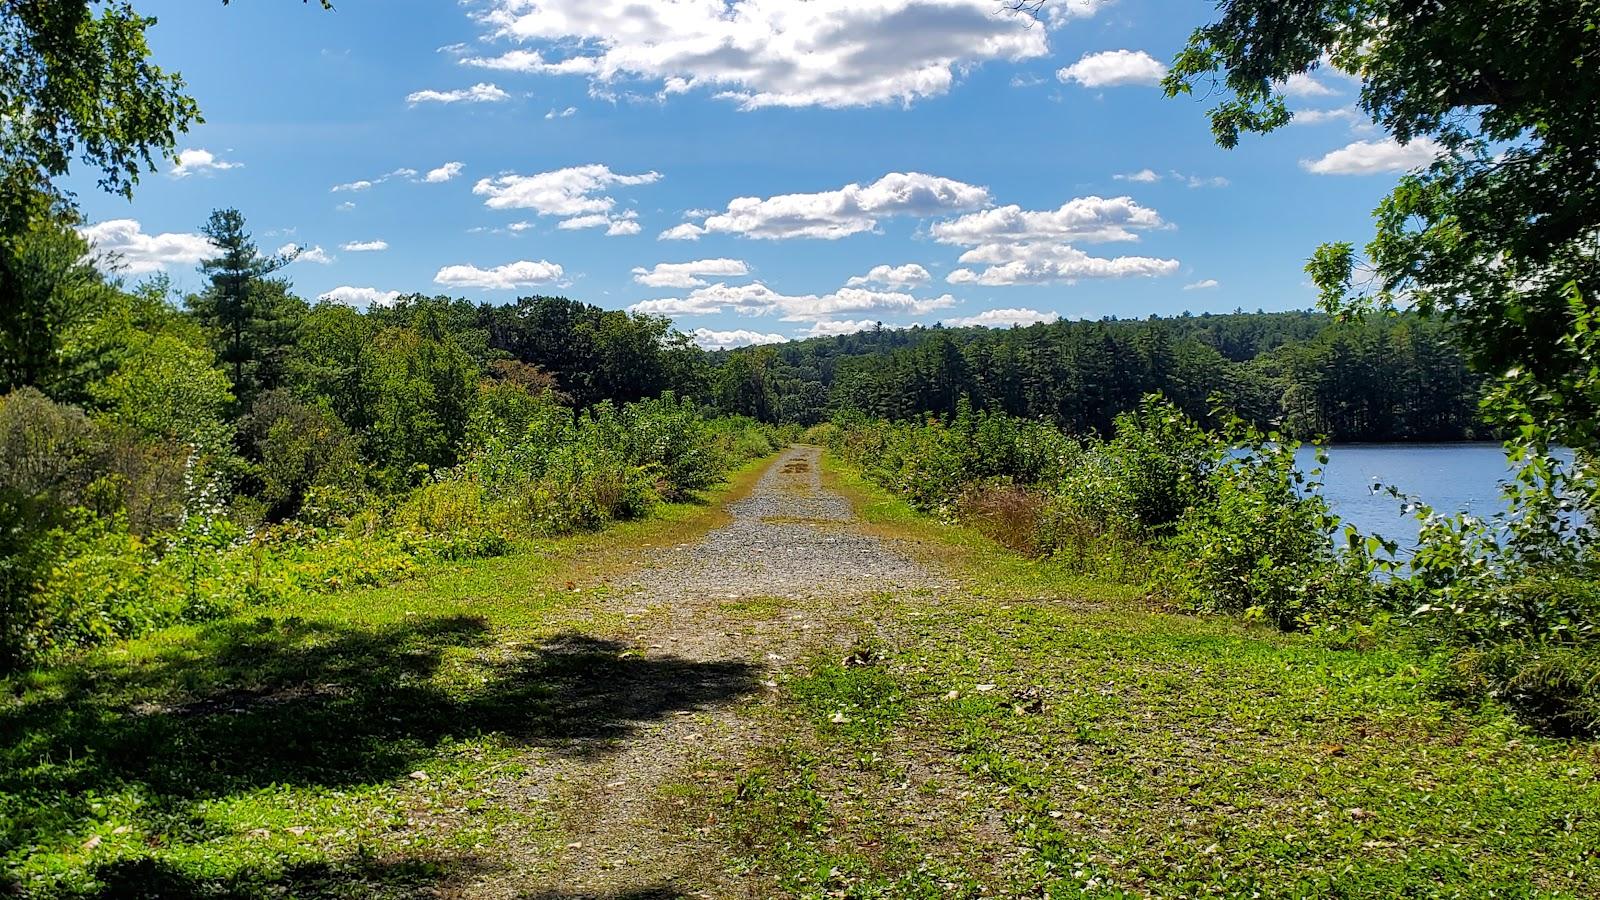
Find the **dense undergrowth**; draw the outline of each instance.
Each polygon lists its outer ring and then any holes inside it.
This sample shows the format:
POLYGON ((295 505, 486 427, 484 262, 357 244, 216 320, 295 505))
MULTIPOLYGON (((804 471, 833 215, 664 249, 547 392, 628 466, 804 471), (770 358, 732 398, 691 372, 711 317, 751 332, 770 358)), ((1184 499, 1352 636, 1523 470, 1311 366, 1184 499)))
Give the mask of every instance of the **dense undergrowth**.
MULTIPOLYGON (((0 454, 5 461, 0 493, 9 524, 0 603, 0 668, 49 661, 69 652, 176 623, 212 620, 249 606, 403 579, 436 562, 499 555, 521 540, 600 528, 611 522, 641 517, 662 500, 682 500, 714 483, 733 466, 773 451, 779 440, 776 430, 744 418, 715 416, 674 396, 617 405, 605 402, 581 411, 503 381, 483 383, 457 465, 422 474, 416 488, 386 491, 376 473, 316 446, 301 448, 306 476, 293 518, 260 520, 228 502, 226 475, 203 472, 207 462, 200 449, 160 446, 28 389, 0 398, 0 454)), ((277 443, 316 442, 297 418, 317 418, 318 410, 276 397, 270 405, 282 417, 266 430, 277 443)))
POLYGON ((1320 493, 1319 470, 1301 471, 1295 464, 1296 443, 1236 422, 1219 431, 1207 431, 1170 404, 1151 396, 1139 409, 1119 416, 1108 438, 1071 436, 1049 425, 963 407, 950 419, 891 423, 846 416, 810 434, 927 513, 972 523, 1004 544, 1081 573, 1138 584, 1147 592, 1189 611, 1238 614, 1359 648, 1394 641, 1440 660, 1436 691, 1462 699, 1497 698, 1529 721, 1555 734, 1594 735, 1600 730, 1600 587, 1596 579, 1594 480, 1584 456, 1564 463, 1534 431, 1507 446, 1521 466, 1505 490, 1507 511, 1489 519, 1443 514, 1403 497, 1421 523, 1418 545, 1406 548, 1341 524, 1320 493))

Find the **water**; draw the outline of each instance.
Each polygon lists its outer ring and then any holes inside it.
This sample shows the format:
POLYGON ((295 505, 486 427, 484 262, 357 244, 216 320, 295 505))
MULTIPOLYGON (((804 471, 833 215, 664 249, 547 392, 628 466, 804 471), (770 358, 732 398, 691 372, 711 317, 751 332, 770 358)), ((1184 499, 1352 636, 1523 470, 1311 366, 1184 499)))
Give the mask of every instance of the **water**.
MULTIPOLYGON (((1345 444, 1328 448, 1329 461, 1323 473, 1325 495, 1335 513, 1364 533, 1377 533, 1409 547, 1415 540, 1418 530, 1414 518, 1401 512, 1400 503, 1386 492, 1373 493, 1373 483, 1393 486, 1428 503, 1441 513, 1470 512, 1486 516, 1504 508, 1499 485, 1512 475, 1501 445, 1495 442, 1438 444, 1345 444)), ((1311 448, 1302 448, 1298 460, 1303 470, 1315 465, 1311 448)))

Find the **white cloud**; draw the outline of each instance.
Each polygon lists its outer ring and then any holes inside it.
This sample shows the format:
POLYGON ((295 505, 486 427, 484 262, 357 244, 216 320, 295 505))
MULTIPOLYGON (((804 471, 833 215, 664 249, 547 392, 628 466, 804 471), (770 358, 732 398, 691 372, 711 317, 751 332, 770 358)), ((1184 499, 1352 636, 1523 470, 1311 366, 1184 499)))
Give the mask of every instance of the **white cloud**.
POLYGON ((457 161, 451 161, 428 171, 423 180, 427 183, 439 183, 448 182, 460 174, 464 167, 464 163, 457 161))
POLYGON ((548 120, 559 118, 571 117, 576 114, 577 108, 573 106, 569 106, 559 111, 553 108, 543 117, 548 120))
POLYGON ((1140 183, 1152 183, 1160 181, 1162 176, 1150 168, 1146 168, 1133 173, 1117 174, 1113 176, 1114 180, 1125 181, 1140 183))
MULTIPOLYGON (((858 333, 874 329, 883 323, 873 319, 862 319, 858 320, 825 320, 814 323, 805 333, 810 337, 827 337, 858 333)), ((894 328, 898 326, 885 325, 884 328, 894 328)))
MULTIPOLYGON (((494 36, 536 46, 493 56, 462 59, 469 66, 546 75, 578 75, 590 78, 592 92, 607 94, 615 83, 642 80, 659 84, 660 97, 702 89, 745 108, 815 106, 840 107, 909 102, 946 93, 963 72, 984 61, 1034 59, 1049 54, 1047 29, 991 0, 809 0, 669 0, 653 3, 595 3, 590 0, 496 0, 480 18, 494 36)), ((1101 4, 1084 0, 1068 0, 1067 9, 1051 18, 1092 13, 1101 4)))
POLYGON ((640 233, 642 228, 636 220, 636 214, 630 212, 624 216, 612 219, 605 232, 606 236, 615 236, 634 235, 640 233))
POLYGON ((379 239, 380 240, 362 241, 352 241, 341 245, 341 249, 348 252, 374 252, 387 250, 390 247, 386 241, 379 239))
POLYGON ((468 88, 457 89, 448 91, 428 90, 417 91, 408 95, 406 99, 409 104, 414 105, 427 102, 448 103, 468 102, 475 103, 498 102, 510 99, 510 94, 492 83, 480 82, 468 88))
POLYGON ((1302 167, 1315 174, 1330 175, 1362 175, 1406 171, 1431 164, 1445 149, 1431 138, 1421 137, 1404 146, 1392 138, 1379 141, 1358 141, 1331 152, 1317 160, 1301 160, 1302 167))
POLYGON ((323 249, 320 245, 308 247, 294 243, 288 243, 278 248, 277 255, 284 256, 295 255, 295 262, 306 262, 324 265, 332 264, 336 260, 323 249))
POLYGON ((98 267, 104 271, 135 275, 160 271, 172 265, 193 265, 214 254, 217 250, 204 235, 185 233, 144 234, 140 222, 132 219, 114 219, 79 228, 79 233, 91 246, 98 267))
POLYGON ((363 179, 336 185, 331 188, 330 192, 334 193, 345 192, 357 192, 367 190, 374 186, 376 182, 372 180, 367 180, 363 179))
MULTIPOLYGON (((590 228, 605 227, 607 236, 629 235, 638 233, 642 230, 637 221, 637 212, 629 210, 617 215, 610 215, 603 213, 595 213, 578 216, 562 220, 557 227, 562 230, 576 230, 590 228)), ((518 223, 510 227, 519 231, 528 227, 528 223, 518 223)))
POLYGON ((684 223, 665 230, 658 235, 658 240, 698 240, 703 231, 700 227, 691 223, 684 223))
POLYGON ((362 307, 391 305, 400 295, 400 291, 385 291, 370 287, 345 286, 337 287, 320 295, 317 299, 362 307))
POLYGON ((1090 88, 1128 85, 1157 85, 1166 73, 1166 66, 1144 51, 1132 51, 1123 49, 1086 54, 1076 63, 1057 71, 1057 78, 1063 82, 1073 81, 1090 88))
POLYGON ((911 287, 929 282, 931 277, 927 270, 919 264, 912 263, 899 266, 877 265, 864 275, 851 277, 846 281, 847 286, 858 286, 873 283, 894 287, 911 287))
POLYGON ((563 266, 543 260, 535 261, 522 260, 488 269, 484 269, 469 265, 452 265, 441 268, 433 279, 436 284, 451 287, 465 287, 495 290, 511 289, 549 283, 560 279, 563 274, 563 266))
POLYGON ((779 343, 789 340, 781 334, 764 333, 748 330, 715 331, 707 328, 695 328, 691 334, 694 343, 707 350, 726 349, 755 345, 779 343))
POLYGON ((704 315, 730 311, 745 315, 779 314, 784 321, 805 322, 826 319, 836 315, 869 313, 918 315, 953 306, 956 300, 949 294, 927 299, 917 298, 907 293, 878 291, 852 287, 844 287, 825 295, 784 295, 759 282, 735 286, 719 283, 694 289, 685 297, 642 301, 630 307, 631 311, 663 315, 704 315))
POLYGON ((1174 275, 1180 266, 1177 260, 1129 256, 1109 258, 1093 257, 1070 245, 1052 242, 1026 243, 1005 242, 984 244, 969 250, 960 257, 961 262, 969 265, 988 264, 981 272, 966 267, 952 271, 946 280, 952 284, 978 284, 990 286, 1005 286, 1064 282, 1069 283, 1088 278, 1096 279, 1174 275))
POLYGON ((1295 110, 1290 124, 1318 124, 1331 121, 1354 121, 1357 117, 1357 109, 1351 106, 1328 109, 1317 109, 1295 110))
POLYGON ((980 211, 934 224, 929 232, 940 243, 977 244, 1003 239, 1020 240, 1070 240, 1096 242, 1138 240, 1137 231, 1159 229, 1166 226, 1158 212, 1126 196, 1111 198, 1089 196, 1069 200, 1056 210, 1027 211, 1014 204, 980 211))
POLYGON ((1214 279, 1205 279, 1183 285, 1183 291, 1205 290, 1214 289, 1219 287, 1219 282, 1214 279))
POLYGON ((169 173, 173 178, 183 178, 195 174, 210 174, 221 171, 242 167, 242 164, 221 159, 211 152, 202 148, 188 148, 179 152, 176 163, 169 173))
POLYGON ((758 239, 814 238, 835 239, 875 229, 880 218, 895 216, 923 216, 981 208, 990 201, 987 188, 922 173, 889 173, 870 185, 849 184, 837 190, 781 195, 766 198, 742 197, 731 200, 725 211, 705 217, 700 224, 686 223, 661 233, 661 239, 694 239, 705 233, 728 233, 758 239))
POLYGON ((962 317, 944 320, 944 324, 953 327, 969 327, 973 326, 994 327, 1009 327, 1057 321, 1060 315, 1054 313, 1048 313, 1028 308, 999 308, 987 310, 972 316, 962 317))
MULTIPOLYGON (((601 164, 589 164, 525 176, 512 174, 478 180, 472 193, 485 197, 485 206, 492 209, 532 209, 542 216, 561 216, 569 220, 601 215, 609 223, 613 217, 609 215, 616 201, 600 192, 614 185, 639 185, 652 183, 660 179, 660 173, 651 171, 635 175, 618 174, 601 164)), ((563 227, 594 227, 604 223, 598 220, 590 220, 582 224, 563 227)))
POLYGON ((1291 74, 1285 81, 1274 85, 1280 92, 1288 96, 1301 97, 1312 97, 1331 96, 1336 95, 1336 91, 1306 73, 1291 74))
POLYGON ((699 276, 729 277, 749 275, 748 265, 740 259, 718 258, 678 263, 660 263, 649 269, 637 267, 632 270, 633 280, 637 283, 652 287, 665 288, 691 288, 704 286, 708 283, 699 276))

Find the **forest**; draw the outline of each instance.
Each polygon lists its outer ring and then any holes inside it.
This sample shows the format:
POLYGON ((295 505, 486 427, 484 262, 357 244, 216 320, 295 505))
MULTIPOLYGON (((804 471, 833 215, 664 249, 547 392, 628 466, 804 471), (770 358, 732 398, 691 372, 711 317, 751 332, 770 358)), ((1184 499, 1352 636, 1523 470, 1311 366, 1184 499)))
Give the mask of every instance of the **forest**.
POLYGON ((1298 437, 1346 441, 1445 441, 1493 437, 1477 408, 1484 385, 1445 325, 1409 313, 1341 322, 1319 312, 1235 313, 1148 319, 1062 322, 1007 329, 915 327, 901 331, 884 329, 717 354, 716 400, 722 408, 770 421, 815 424, 847 410, 892 420, 953 415, 963 398, 978 408, 1049 422, 1075 433, 1108 433, 1118 414, 1133 409, 1146 394, 1161 393, 1190 416, 1215 424, 1214 411, 1221 410, 1298 437))

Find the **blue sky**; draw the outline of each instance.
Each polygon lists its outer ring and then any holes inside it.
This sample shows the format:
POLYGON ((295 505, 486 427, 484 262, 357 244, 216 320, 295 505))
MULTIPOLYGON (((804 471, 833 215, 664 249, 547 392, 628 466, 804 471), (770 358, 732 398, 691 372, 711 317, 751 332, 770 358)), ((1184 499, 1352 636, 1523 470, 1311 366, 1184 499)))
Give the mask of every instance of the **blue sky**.
POLYGON ((669 0, 629 5, 577 0, 474 0, 458 3, 340 0, 334 13, 287 0, 143 0, 157 61, 184 74, 207 120, 180 140, 184 164, 145 177, 132 204, 76 182, 91 238, 133 280, 163 268, 181 289, 197 289, 198 228, 213 207, 239 207, 265 250, 293 243, 305 251, 286 271, 300 294, 363 305, 403 292, 442 293, 500 304, 530 293, 558 293, 604 306, 663 313, 708 346, 846 331, 866 323, 980 323, 1310 306, 1314 296, 1300 267, 1319 241, 1367 237, 1371 210, 1401 170, 1425 161, 1427 147, 1389 145, 1352 107, 1354 82, 1328 68, 1288 86, 1301 122, 1227 152, 1212 143, 1204 98, 1165 99, 1152 83, 1212 5, 1152 0, 1049 0, 1040 21, 1007 15, 998 0, 669 0))

